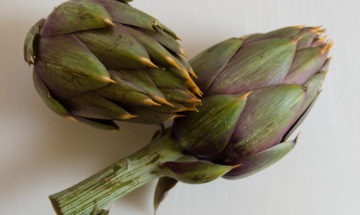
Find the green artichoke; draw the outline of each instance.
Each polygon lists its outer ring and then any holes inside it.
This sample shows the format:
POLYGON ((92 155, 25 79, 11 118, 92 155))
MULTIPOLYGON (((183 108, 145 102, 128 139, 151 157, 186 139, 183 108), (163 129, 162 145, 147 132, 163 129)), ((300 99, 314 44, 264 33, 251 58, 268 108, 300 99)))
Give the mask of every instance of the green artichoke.
POLYGON ((316 27, 288 27, 265 34, 256 34, 224 41, 206 50, 190 61, 198 76, 198 83, 204 93, 199 112, 190 112, 186 116, 175 120, 173 126, 156 135, 148 145, 134 154, 115 163, 97 174, 66 190, 50 196, 53 205, 58 214, 86 214, 96 206, 100 208, 105 207, 111 202, 150 181, 160 177, 155 196, 155 208, 159 205, 165 193, 179 181, 187 183, 205 183, 222 176, 232 179, 247 176, 267 167, 282 158, 294 147, 296 140, 288 140, 291 134, 306 116, 319 93, 329 65, 329 54, 332 44, 323 37, 323 29, 316 27))
POLYGON ((293 148, 295 142, 287 139, 302 121, 318 95, 327 72, 330 59, 327 57, 333 44, 322 37, 323 29, 318 27, 288 27, 264 34, 256 34, 238 38, 228 39, 204 51, 191 60, 191 64, 199 77, 198 84, 205 94, 202 100, 202 106, 199 113, 190 113, 184 118, 175 120, 172 131, 173 136, 187 152, 201 159, 224 165, 241 165, 226 174, 225 178, 237 178, 247 176, 264 168, 282 157, 293 148))
POLYGON ((113 120, 126 120, 143 123, 158 123, 181 116, 183 111, 196 111, 201 92, 192 79, 195 75, 191 67, 187 61, 185 53, 177 41, 179 37, 168 28, 152 17, 128 5, 126 1, 104 0, 70 0, 55 8, 46 20, 42 19, 32 27, 26 38, 24 49, 25 60, 30 64, 34 64, 33 76, 35 85, 38 92, 49 107, 58 114, 76 119, 83 122, 106 129, 118 129, 113 120))

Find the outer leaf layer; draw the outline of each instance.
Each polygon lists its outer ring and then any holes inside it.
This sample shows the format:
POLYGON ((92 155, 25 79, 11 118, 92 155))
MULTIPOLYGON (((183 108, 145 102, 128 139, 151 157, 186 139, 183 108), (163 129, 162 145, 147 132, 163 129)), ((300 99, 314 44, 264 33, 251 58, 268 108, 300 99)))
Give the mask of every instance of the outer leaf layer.
POLYGON ((286 76, 292 63, 296 48, 296 44, 290 40, 285 38, 277 38, 256 42, 242 47, 236 54, 226 67, 216 78, 208 92, 212 94, 238 93, 242 93, 259 88, 280 84, 286 76))
POLYGON ((208 89, 212 83, 213 83, 217 76, 224 68, 241 46, 243 41, 235 38, 231 38, 215 45, 202 52, 198 55, 193 58, 190 62, 195 71, 196 71, 199 78, 198 83, 201 89, 204 90, 208 89))
POLYGON ((186 117, 177 119, 173 129, 173 134, 175 137, 184 148, 200 157, 206 157, 208 158, 216 155, 226 147, 234 130, 239 117, 245 105, 248 94, 242 96, 221 95, 215 96, 208 96, 202 100, 202 106, 199 107, 199 113, 194 112, 187 115, 186 117))
MULTIPOLYGON (((258 160, 249 159, 276 148, 279 143, 285 141, 308 114, 310 109, 319 93, 328 68, 329 60, 328 56, 332 43, 327 41, 323 36, 324 30, 319 27, 307 27, 295 26, 280 29, 264 34, 254 34, 235 39, 226 40, 204 51, 191 60, 192 65, 196 68, 200 78, 201 87, 205 89, 205 96, 202 100, 216 96, 232 95, 252 91, 247 100, 244 108, 239 116, 235 116, 237 123, 234 129, 228 129, 233 134, 228 142, 220 141, 227 139, 227 135, 221 136, 225 139, 213 137, 210 132, 198 130, 199 135, 205 139, 209 136, 209 143, 206 148, 196 148, 202 140, 182 145, 189 151, 200 158, 223 164, 245 164, 228 174, 232 177, 237 176, 245 176, 272 163, 271 156, 277 161, 277 154, 262 157, 258 160), (221 149, 226 145, 221 152, 215 150, 208 152, 209 148, 221 149), (237 49, 233 44, 237 41, 242 43, 237 49), (223 55, 224 50, 230 50, 231 56, 227 52, 223 55), (251 161, 256 166, 250 166, 251 161)), ((174 128, 190 126, 196 122, 184 124, 186 118, 175 121, 174 128)), ((199 115, 203 115, 207 112, 211 112, 212 108, 204 106, 200 111, 199 115)), ((176 136, 181 143, 182 136, 176 136)), ((225 125, 223 133, 227 134, 225 125)), ((185 131, 181 134, 186 137, 185 131)), ((180 132, 174 131, 175 135, 180 132)))
POLYGON ((35 69, 53 92, 57 96, 64 98, 70 97, 90 90, 103 87, 109 84, 109 73, 102 63, 77 39, 74 36, 68 35, 66 36, 62 36, 51 38, 43 38, 40 40, 39 53, 38 57, 40 60, 36 62, 35 69))
POLYGON ((37 91, 43 100, 51 110, 60 115, 65 116, 69 116, 70 114, 62 104, 54 98, 53 97, 47 87, 40 78, 37 73, 33 73, 33 79, 35 87, 37 91))
POLYGON ((144 46, 140 44, 140 42, 121 26, 116 26, 116 27, 108 29, 101 31, 91 30, 93 31, 85 31, 75 34, 81 41, 85 43, 88 48, 106 65, 108 69, 137 69, 144 68, 147 66, 141 62, 142 59, 148 59, 150 62, 149 56, 144 46))
POLYGON ((24 46, 24 58, 26 62, 30 64, 34 64, 35 62, 36 54, 39 41, 40 37, 40 31, 45 22, 45 19, 41 19, 30 29, 26 36, 24 46))
POLYGON ((239 160, 240 166, 227 173, 224 177, 228 179, 237 179, 249 176, 258 172, 270 166, 285 156, 289 152, 293 149, 296 143, 296 139, 295 141, 290 141, 281 143, 271 148, 261 152, 247 156, 243 157, 239 160))
POLYGON ((44 26, 41 32, 41 36, 56 36, 68 33, 77 32, 77 31, 102 28, 108 26, 107 20, 111 20, 110 16, 107 12, 104 7, 95 0, 78 0, 74 1, 68 1, 56 7, 52 14, 48 17, 44 26))
POLYGON ((299 113, 305 94, 301 86, 295 85, 281 85, 272 87, 255 90, 249 97, 246 106, 239 119, 236 128, 230 141, 229 147, 223 155, 226 162, 235 163, 244 156, 262 151, 278 143, 286 132, 290 123, 292 122, 299 113))
POLYGON ((166 176, 175 178, 175 179, 186 183, 195 184, 199 184, 209 182, 223 175, 236 167, 232 166, 220 165, 212 163, 207 161, 203 161, 199 160, 200 161, 178 162, 166 162, 161 165, 162 170, 162 174, 166 176))

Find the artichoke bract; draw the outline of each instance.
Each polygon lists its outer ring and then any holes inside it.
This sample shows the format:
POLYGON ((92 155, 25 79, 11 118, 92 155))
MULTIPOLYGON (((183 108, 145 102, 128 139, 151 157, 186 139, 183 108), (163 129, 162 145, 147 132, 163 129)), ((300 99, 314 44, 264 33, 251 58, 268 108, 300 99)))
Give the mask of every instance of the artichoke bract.
POLYGON ((25 60, 34 66, 33 78, 37 91, 49 107, 57 113, 104 129, 118 129, 113 120, 125 120, 142 123, 157 124, 181 116, 183 111, 197 111, 196 107, 200 102, 201 92, 193 80, 195 75, 186 58, 186 54, 177 41, 178 37, 175 33, 154 18, 130 6, 127 1, 105 0, 70 0, 55 8, 53 12, 45 19, 41 20, 33 26, 27 35, 24 48, 25 60))
POLYGON ((264 34, 257 34, 226 40, 202 52, 190 61, 198 76, 198 84, 204 93, 199 112, 190 112, 184 117, 176 119, 171 127, 156 135, 148 145, 134 154, 117 162, 100 172, 70 188, 50 196, 53 205, 58 214, 76 214, 93 212, 96 207, 103 208, 116 199, 152 180, 160 178, 155 192, 154 205, 156 209, 165 195, 178 181, 195 184, 208 182, 222 176, 229 179, 245 177, 265 168, 279 160, 295 146, 297 138, 291 138, 292 134, 306 116, 319 94, 330 60, 328 56, 332 45, 323 35, 323 29, 318 27, 288 27, 264 34))
POLYGON ((226 40, 204 51, 192 59, 191 63, 199 78, 198 83, 200 87, 205 93, 199 113, 190 113, 184 118, 175 120, 172 131, 174 136, 182 146, 190 153, 202 159, 221 164, 229 165, 242 164, 225 175, 229 179, 242 177, 252 174, 268 166, 278 160, 293 148, 295 141, 287 139, 302 121, 318 95, 327 72, 330 59, 328 55, 332 45, 323 35, 323 29, 319 27, 288 27, 264 34, 256 34, 226 40))

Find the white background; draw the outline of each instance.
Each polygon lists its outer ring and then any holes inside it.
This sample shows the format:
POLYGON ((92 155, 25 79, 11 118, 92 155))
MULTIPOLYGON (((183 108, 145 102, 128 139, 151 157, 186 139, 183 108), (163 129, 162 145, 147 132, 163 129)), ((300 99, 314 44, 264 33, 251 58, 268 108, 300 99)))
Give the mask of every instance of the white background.
MULTIPOLYGON (((253 215, 360 215, 360 145, 359 141, 360 99, 360 4, 358 0, 212 0, 155 0, 135 0, 133 5, 151 14, 176 31, 183 39, 182 44, 190 56, 215 43, 227 38, 257 32, 264 32, 288 25, 324 25, 328 30, 328 35, 335 41, 331 69, 318 102, 301 128, 301 137, 297 146, 288 156, 272 167, 246 179, 234 181, 220 180, 204 185, 189 185, 181 184, 174 189, 159 210, 159 215, 187 215, 204 214, 209 215, 228 214, 253 215)), ((50 111, 36 93, 32 84, 31 69, 23 62, 22 51, 23 40, 27 31, 39 18, 44 17, 63 0, 38 0, 34 1, 16 0, 9 1, 1 0, 0 7, 0 214, 27 215, 45 215, 54 213, 47 198, 48 194, 62 190, 106 166, 114 161, 135 151, 147 143, 155 127, 121 123, 121 131, 116 133, 105 132, 61 118, 50 111)), ((121 199, 111 206, 111 214, 132 215, 152 215, 152 197, 155 183, 152 183, 121 199)))

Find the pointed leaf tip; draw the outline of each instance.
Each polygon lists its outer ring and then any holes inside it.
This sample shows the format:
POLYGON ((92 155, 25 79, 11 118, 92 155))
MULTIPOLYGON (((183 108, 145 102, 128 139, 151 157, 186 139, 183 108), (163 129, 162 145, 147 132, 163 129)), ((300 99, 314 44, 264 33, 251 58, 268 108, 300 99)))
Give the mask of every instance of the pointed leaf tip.
POLYGON ((140 57, 142 58, 139 58, 139 61, 145 65, 151 68, 153 68, 157 69, 158 67, 157 65, 153 63, 150 59, 144 57, 140 57))
POLYGON ((127 114, 123 115, 122 114, 119 118, 119 119, 124 120, 126 120, 135 118, 139 117, 137 115, 127 114))
POLYGON ((171 57, 170 56, 166 56, 165 59, 170 65, 178 69, 182 70, 183 68, 179 66, 175 60, 171 57))
POLYGON ((246 100, 248 97, 253 91, 249 91, 245 93, 240 96, 241 101, 242 100, 246 100))
POLYGON ((169 191, 176 185, 178 181, 175 179, 168 177, 161 177, 158 182, 156 188, 154 195, 154 213, 155 215, 161 203, 165 198, 169 191))
POLYGON ((158 96, 154 96, 154 98, 153 99, 157 102, 161 104, 167 105, 167 106, 171 107, 175 107, 175 105, 174 105, 165 99, 158 96))
POLYGON ((111 19, 107 18, 103 18, 103 20, 107 25, 115 27, 116 25, 117 24, 113 23, 111 19))
POLYGON ((185 57, 187 59, 189 59, 189 56, 188 55, 182 47, 180 47, 179 50, 181 55, 185 57))
POLYGON ((160 104, 149 98, 150 99, 144 99, 142 102, 143 104, 151 106, 161 106, 161 104, 160 104))
POLYGON ((116 84, 117 82, 113 80, 109 77, 105 76, 101 77, 100 76, 100 80, 104 81, 106 83, 111 83, 116 84))

